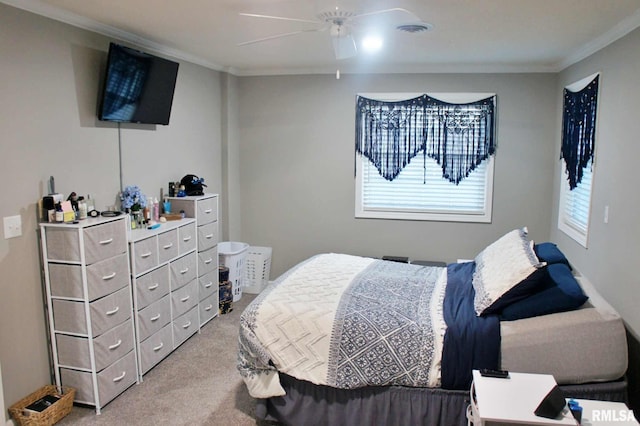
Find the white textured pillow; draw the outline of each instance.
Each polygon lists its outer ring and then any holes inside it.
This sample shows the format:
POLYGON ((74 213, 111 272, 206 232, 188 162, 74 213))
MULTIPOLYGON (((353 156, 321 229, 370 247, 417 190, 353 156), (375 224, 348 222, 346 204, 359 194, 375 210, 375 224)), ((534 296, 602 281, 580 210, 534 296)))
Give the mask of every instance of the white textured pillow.
POLYGON ((475 257, 476 267, 473 277, 473 286, 475 291, 474 306, 477 315, 480 315, 503 295, 545 264, 538 260, 533 248, 533 242, 529 242, 527 238, 527 227, 511 231, 487 247, 475 257))

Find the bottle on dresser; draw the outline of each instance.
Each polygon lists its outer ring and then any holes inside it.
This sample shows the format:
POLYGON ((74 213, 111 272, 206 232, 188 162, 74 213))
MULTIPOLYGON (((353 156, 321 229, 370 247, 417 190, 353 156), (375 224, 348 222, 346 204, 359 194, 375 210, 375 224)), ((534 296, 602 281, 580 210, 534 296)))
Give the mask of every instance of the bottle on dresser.
POLYGON ((159 221, 160 211, 159 202, 157 198, 154 198, 153 203, 153 219, 156 223, 157 222, 159 221))
POLYGON ((87 194, 86 198, 87 210, 89 212, 95 210, 95 204, 94 199, 89 195, 91 194, 87 194))

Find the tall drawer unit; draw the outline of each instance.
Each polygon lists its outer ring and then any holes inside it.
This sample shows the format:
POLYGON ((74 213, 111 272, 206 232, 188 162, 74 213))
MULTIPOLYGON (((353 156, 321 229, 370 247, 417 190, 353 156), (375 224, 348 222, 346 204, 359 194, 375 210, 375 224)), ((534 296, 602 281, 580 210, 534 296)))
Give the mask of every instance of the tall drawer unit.
POLYGON ((218 315, 218 258, 217 247, 219 239, 218 212, 218 194, 206 194, 201 196, 170 197, 172 211, 184 213, 186 217, 194 218, 196 222, 198 262, 198 276, 199 288, 198 292, 200 327, 218 315))
POLYGON ((41 243, 49 328, 55 379, 57 385, 69 386, 76 389, 76 402, 94 406, 98 415, 104 406, 132 385, 138 382, 139 373, 133 311, 133 300, 130 274, 129 247, 127 243, 127 224, 124 215, 110 218, 91 218, 74 223, 40 223, 41 243))
POLYGON ((131 231, 129 240, 130 250, 131 279, 133 287, 133 306, 140 380, 151 369, 160 362, 189 337, 199 330, 198 312, 198 269, 196 221, 192 217, 163 223, 157 229, 137 229, 131 231))

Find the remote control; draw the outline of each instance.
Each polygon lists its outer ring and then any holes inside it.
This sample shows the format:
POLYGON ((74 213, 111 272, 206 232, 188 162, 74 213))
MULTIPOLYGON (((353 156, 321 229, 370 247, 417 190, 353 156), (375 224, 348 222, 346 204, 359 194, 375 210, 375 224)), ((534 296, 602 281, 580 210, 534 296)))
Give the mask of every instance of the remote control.
POLYGON ((485 377, 504 378, 509 378, 509 372, 505 370, 480 369, 480 372, 481 376, 485 377))

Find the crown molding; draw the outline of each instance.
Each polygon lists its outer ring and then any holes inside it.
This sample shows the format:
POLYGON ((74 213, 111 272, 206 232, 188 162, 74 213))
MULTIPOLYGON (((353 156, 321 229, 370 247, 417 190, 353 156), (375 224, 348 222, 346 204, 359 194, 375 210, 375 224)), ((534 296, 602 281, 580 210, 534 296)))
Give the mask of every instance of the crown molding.
POLYGON ((640 26, 640 8, 620 22, 610 30, 584 45, 570 55, 554 64, 545 65, 483 64, 410 64, 402 66, 395 65, 391 66, 380 65, 373 68, 363 69, 355 65, 341 67, 338 65, 307 68, 241 68, 221 65, 178 49, 174 49, 137 35, 64 10, 38 0, 0 0, 0 2, 30 12, 80 28, 130 43, 145 49, 217 71, 226 72, 236 76, 261 76, 311 74, 335 74, 338 68, 342 74, 402 74, 427 73, 556 73, 586 58, 626 35, 640 26))
POLYGON ((610 30, 598 37, 587 43, 573 53, 562 60, 557 64, 557 73, 572 65, 586 58, 628 34, 640 26, 640 7, 632 14, 626 17, 610 30))
POLYGON ((134 34, 67 11, 57 7, 50 5, 39 0, 0 0, 0 2, 14 7, 58 21, 112 38, 128 42, 140 47, 156 53, 168 56, 218 71, 227 71, 227 69, 219 64, 213 63, 202 58, 185 52, 181 50, 170 48, 164 45, 134 34))

